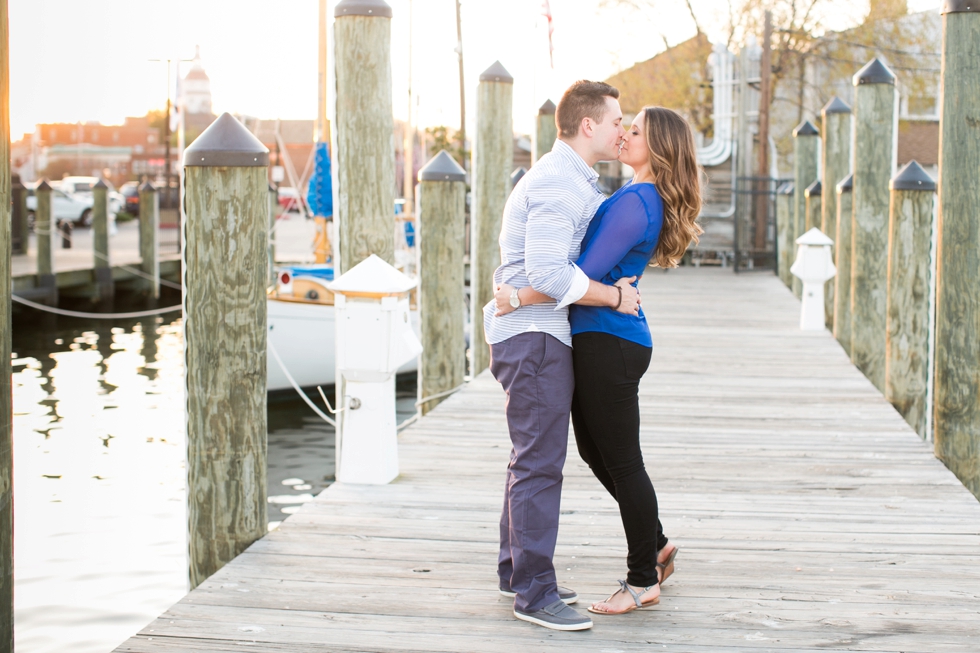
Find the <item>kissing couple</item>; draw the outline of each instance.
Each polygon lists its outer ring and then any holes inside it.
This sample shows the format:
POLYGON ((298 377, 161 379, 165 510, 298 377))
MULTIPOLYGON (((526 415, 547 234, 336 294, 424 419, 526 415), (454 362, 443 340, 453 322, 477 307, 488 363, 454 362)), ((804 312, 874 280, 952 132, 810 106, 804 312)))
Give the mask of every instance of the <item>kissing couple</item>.
POLYGON ((626 130, 616 88, 602 82, 578 81, 564 92, 556 111, 558 137, 551 152, 540 158, 513 190, 505 207, 500 237, 501 265, 494 273, 495 299, 484 307, 485 335, 491 351, 491 372, 506 392, 506 419, 513 447, 507 469, 500 535, 498 570, 500 593, 514 598, 513 612, 516 618, 555 630, 584 630, 593 627, 592 619, 569 606, 579 600, 576 591, 558 586, 553 561, 558 532, 562 481, 571 418, 579 454, 618 503, 628 545, 627 576, 611 596, 590 606, 589 613, 619 615, 659 603, 660 586, 673 572, 677 546, 669 542, 660 523, 656 493, 644 465, 639 439, 638 385, 652 358, 652 341, 637 285, 648 264, 673 268, 702 231, 696 222, 701 206, 701 181, 692 129, 680 114, 662 107, 644 107, 626 130), (595 163, 617 159, 635 171, 631 181, 608 198, 598 189, 595 163))

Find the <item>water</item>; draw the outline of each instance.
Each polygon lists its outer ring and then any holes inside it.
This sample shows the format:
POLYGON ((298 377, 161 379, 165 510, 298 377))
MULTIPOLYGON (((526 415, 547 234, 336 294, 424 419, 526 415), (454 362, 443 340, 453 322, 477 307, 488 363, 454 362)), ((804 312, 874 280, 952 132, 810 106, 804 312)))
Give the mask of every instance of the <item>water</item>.
MULTIPOLYGON (((16 310, 13 333, 15 545, 15 620, 17 653, 104 653, 113 649, 182 597, 187 592, 182 339, 180 320, 169 317, 112 322, 46 317, 28 310, 16 310)), ((334 431, 297 398, 287 394, 274 396, 269 403, 268 511, 271 529, 330 484, 334 477, 334 431)), ((399 420, 412 415, 415 391, 412 383, 400 384, 399 420)), ((179 304, 178 292, 162 297, 160 305, 179 304)), ((116 305, 119 311, 142 308, 116 305)))

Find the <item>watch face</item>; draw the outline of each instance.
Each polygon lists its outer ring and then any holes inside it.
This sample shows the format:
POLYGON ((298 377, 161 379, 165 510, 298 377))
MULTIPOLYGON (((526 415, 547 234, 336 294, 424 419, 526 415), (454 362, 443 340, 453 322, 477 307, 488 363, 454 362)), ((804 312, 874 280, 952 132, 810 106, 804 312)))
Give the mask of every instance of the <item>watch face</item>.
POLYGON ((512 292, 510 299, 510 305, 515 309, 520 307, 520 301, 519 297, 516 292, 512 292))

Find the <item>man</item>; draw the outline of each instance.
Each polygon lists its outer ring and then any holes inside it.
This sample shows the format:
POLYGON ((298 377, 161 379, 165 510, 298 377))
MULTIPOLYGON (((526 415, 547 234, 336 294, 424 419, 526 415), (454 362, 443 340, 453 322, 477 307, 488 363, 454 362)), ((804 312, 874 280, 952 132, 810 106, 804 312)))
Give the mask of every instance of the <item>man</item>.
MULTIPOLYGON (((574 381, 567 307, 572 303, 611 307, 624 313, 637 312, 638 295, 625 278, 612 287, 591 280, 575 264, 586 229, 604 197, 595 185, 598 175, 592 168, 599 161, 616 159, 624 133, 618 90, 604 82, 578 81, 565 92, 555 112, 559 135, 552 151, 541 158, 515 187, 504 209, 500 239, 501 265, 494 273, 494 284, 529 285, 556 301, 534 305, 497 317, 493 300, 484 308, 485 334, 491 350, 491 370, 507 395, 506 414, 513 447, 508 471, 500 529, 501 542, 498 567, 501 594, 515 597, 514 614, 516 618, 557 630, 584 630, 592 627, 592 621, 567 605, 578 600, 574 591, 557 587, 553 558, 559 522, 562 469, 565 461, 574 381)), ((515 292, 510 302, 520 304, 515 292)))

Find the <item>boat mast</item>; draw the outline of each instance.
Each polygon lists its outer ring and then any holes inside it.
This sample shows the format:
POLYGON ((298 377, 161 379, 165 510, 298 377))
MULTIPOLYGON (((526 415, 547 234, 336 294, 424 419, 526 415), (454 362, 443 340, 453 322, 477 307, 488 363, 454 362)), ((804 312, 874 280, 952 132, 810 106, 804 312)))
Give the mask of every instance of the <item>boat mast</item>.
POLYGON ((460 125, 458 136, 460 147, 460 155, 461 159, 460 164, 464 169, 467 167, 465 159, 466 150, 465 146, 466 142, 465 100, 464 71, 463 53, 461 23, 461 11, 460 0, 456 0, 456 15, 457 37, 458 41, 457 48, 459 67, 460 114, 460 125))
POLYGON ((413 17, 412 0, 409 0, 408 7, 409 11, 408 68, 408 108, 404 135, 403 160, 403 196, 405 200, 404 212, 408 215, 414 215, 415 204, 414 199, 414 186, 415 182, 414 169, 413 91, 412 84, 412 57, 413 17))
MULTIPOLYGON (((319 0, 318 33, 318 105, 315 136, 318 150, 323 144, 327 149, 328 157, 330 154, 330 126, 328 118, 328 54, 327 27, 329 18, 328 9, 328 0, 319 0)), ((322 215, 322 208, 317 206, 317 213, 314 217, 315 226, 314 247, 315 263, 324 264, 332 255, 332 248, 328 231, 328 216, 322 215)), ((318 169, 310 183, 319 182, 317 175, 321 173, 318 169)), ((302 188, 297 188, 298 192, 303 193, 302 188)))
POLYGON ((327 113, 327 32, 328 10, 328 0, 319 0, 318 41, 318 106, 315 138, 317 142, 330 144, 329 125, 327 113))

